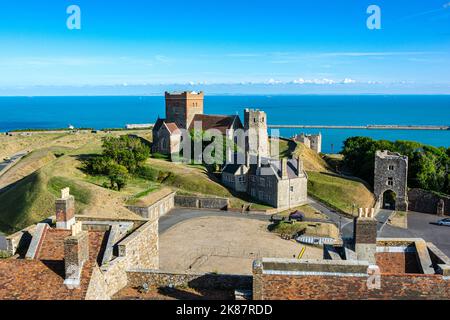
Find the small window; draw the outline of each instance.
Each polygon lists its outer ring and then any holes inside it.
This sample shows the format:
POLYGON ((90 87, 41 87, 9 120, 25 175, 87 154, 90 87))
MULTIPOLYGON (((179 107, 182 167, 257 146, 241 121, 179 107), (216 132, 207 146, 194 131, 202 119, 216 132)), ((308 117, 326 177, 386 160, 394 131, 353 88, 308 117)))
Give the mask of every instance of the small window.
POLYGON ((394 184, 394 179, 390 177, 391 178, 388 178, 387 186, 388 185, 389 186, 393 186, 394 184))
POLYGON ((294 187, 292 185, 290 188, 291 193, 292 192, 294 192, 294 187))
POLYGON ((389 171, 394 171, 395 170, 395 166, 393 165, 389 165, 389 171))

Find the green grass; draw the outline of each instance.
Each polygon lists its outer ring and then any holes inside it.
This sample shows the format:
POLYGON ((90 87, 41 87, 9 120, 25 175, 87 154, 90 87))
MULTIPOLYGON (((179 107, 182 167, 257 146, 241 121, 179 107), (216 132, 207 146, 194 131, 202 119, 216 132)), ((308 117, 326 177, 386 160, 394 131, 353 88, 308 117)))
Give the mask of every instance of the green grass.
POLYGON ((160 188, 160 184, 156 183, 150 183, 150 185, 147 189, 136 194, 131 197, 126 203, 129 205, 133 205, 137 203, 140 199, 147 196, 151 193, 156 191, 160 188))
POLYGON ((80 184, 70 179, 62 177, 51 177, 48 183, 48 190, 56 197, 54 198, 59 198, 61 194, 61 190, 68 187, 70 188, 70 194, 74 196, 77 204, 76 208, 78 213, 82 211, 92 200, 92 194, 87 188, 83 188, 80 184))
POLYGON ((304 205, 299 207, 284 211, 284 212, 279 213, 279 215, 285 217, 289 217, 292 212, 298 211, 302 212, 305 216, 306 218, 311 219, 322 219, 326 220, 327 216, 319 212, 314 208, 309 205, 304 205))
POLYGON ((5 191, 0 194, 0 231, 9 234, 19 230, 44 219, 53 214, 54 202, 55 197, 47 190, 47 178, 39 171, 38 171, 21 180, 5 191))
POLYGON ((309 179, 308 184, 308 193, 322 202, 344 213, 351 215, 356 215, 359 208, 371 208, 374 204, 374 196, 362 182, 349 179, 330 174, 315 172, 308 172, 309 179), (353 208, 353 204, 355 204, 355 208, 353 208))
POLYGON ((70 187, 72 193, 75 197, 77 202, 76 209, 78 214, 91 202, 91 196, 90 192, 74 181, 66 178, 58 177, 53 177, 49 179, 43 170, 39 170, 16 183, 6 191, 0 194, 0 231, 10 234, 15 232, 40 221, 54 214, 54 202, 56 198, 60 196, 60 190, 66 187, 70 187))
POLYGON ((307 223, 301 222, 287 223, 289 222, 282 222, 273 225, 270 227, 270 231, 281 235, 284 234, 288 234, 293 235, 299 233, 303 233, 307 228, 307 223))
POLYGON ((272 140, 269 142, 273 143, 278 142, 279 144, 279 157, 282 158, 292 158, 292 157, 295 152, 297 148, 297 143, 291 140, 281 139, 277 140, 272 140))
POLYGON ((274 224, 269 227, 270 231, 281 235, 285 234, 290 235, 302 234, 311 236, 324 237, 339 238, 339 232, 338 228, 334 225, 330 223, 312 222, 295 222, 291 223, 287 222, 279 222, 281 223, 274 224))

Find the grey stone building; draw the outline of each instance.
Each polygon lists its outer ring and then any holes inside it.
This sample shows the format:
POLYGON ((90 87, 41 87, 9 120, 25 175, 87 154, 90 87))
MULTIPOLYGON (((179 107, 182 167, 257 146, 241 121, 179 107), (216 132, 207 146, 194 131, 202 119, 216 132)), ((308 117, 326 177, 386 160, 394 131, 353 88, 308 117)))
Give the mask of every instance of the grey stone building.
POLYGON ((377 201, 382 208, 403 211, 408 211, 408 190, 407 186, 408 176, 408 157, 388 151, 377 151, 375 157, 374 190, 377 201))
POLYGON ((321 153, 322 151, 322 134, 320 133, 316 135, 308 135, 301 133, 303 134, 296 135, 293 140, 303 143, 307 147, 311 149, 317 153, 321 153))
POLYGON ((297 207, 307 203, 307 187, 308 177, 303 168, 303 163, 301 159, 284 159, 280 160, 267 158, 256 157, 247 155, 246 163, 241 165, 237 164, 229 164, 225 166, 222 172, 222 183, 237 192, 245 192, 257 201, 264 203, 279 209, 288 209, 297 207))

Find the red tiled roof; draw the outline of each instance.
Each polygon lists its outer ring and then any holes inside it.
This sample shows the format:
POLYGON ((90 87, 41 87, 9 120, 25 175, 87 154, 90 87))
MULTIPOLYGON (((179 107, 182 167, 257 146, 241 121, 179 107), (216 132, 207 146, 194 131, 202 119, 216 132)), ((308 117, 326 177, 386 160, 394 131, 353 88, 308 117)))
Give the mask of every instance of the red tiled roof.
POLYGON ((82 272, 80 288, 72 290, 68 289, 64 284, 65 271, 64 262, 64 239, 71 235, 68 231, 49 229, 46 234, 36 260, 9 259, 5 260, 0 260, 0 300, 79 300, 84 299, 88 288, 93 269, 102 255, 105 236, 104 232, 89 231, 89 261, 84 264, 82 272))
POLYGON ((179 131, 179 130, 178 126, 174 123, 166 123, 165 122, 166 126, 171 134, 176 133, 180 132, 179 131))
POLYGON ((219 130, 222 134, 226 134, 227 130, 232 128, 234 122, 238 120, 238 128, 242 127, 241 123, 238 116, 230 116, 212 115, 198 114, 194 116, 194 117, 189 129, 190 130, 194 129, 195 122, 202 122, 202 130, 204 131, 208 130, 213 129, 219 130))

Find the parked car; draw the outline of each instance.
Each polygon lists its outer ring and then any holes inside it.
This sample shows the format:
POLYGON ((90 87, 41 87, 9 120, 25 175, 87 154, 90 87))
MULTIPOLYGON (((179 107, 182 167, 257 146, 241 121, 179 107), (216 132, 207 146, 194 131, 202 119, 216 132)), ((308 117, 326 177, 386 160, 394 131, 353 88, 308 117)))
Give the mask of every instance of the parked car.
POLYGON ((302 212, 298 211, 291 213, 289 217, 289 220, 292 221, 296 221, 300 222, 305 221, 305 216, 302 212))
POLYGON ((447 219, 443 219, 437 222, 438 225, 443 226, 450 226, 450 218, 445 218, 447 219))

